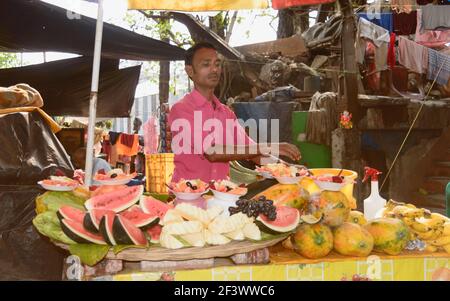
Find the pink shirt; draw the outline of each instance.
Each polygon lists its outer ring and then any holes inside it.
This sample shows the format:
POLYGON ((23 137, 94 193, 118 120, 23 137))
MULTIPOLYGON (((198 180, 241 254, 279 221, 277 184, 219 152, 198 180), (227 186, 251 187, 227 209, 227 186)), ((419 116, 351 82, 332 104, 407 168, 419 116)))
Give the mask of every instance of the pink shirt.
POLYGON ((209 162, 203 154, 210 146, 217 145, 238 145, 254 143, 252 139, 248 137, 243 128, 237 121, 235 114, 228 107, 224 105, 214 96, 215 110, 212 104, 202 95, 198 91, 194 89, 191 93, 187 94, 171 108, 168 119, 172 134, 172 150, 175 154, 174 162, 176 167, 171 181, 177 181, 181 179, 200 179, 206 182, 213 180, 221 180, 229 177, 229 162, 209 162))

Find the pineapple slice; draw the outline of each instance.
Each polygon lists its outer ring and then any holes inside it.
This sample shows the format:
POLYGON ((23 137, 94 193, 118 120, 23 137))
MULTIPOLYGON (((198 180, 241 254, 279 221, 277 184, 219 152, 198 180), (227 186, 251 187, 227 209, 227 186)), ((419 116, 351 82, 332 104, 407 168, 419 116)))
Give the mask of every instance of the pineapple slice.
POLYGON ((160 225, 165 226, 163 225, 167 225, 171 223, 175 223, 182 222, 184 221, 180 214, 176 211, 173 209, 169 209, 166 213, 163 218, 160 222, 160 225))
POLYGON ((224 210, 223 207, 217 206, 215 206, 208 209, 207 212, 210 222, 212 221, 220 215, 223 211, 224 210))
POLYGON ((230 232, 224 234, 224 237, 225 236, 233 240, 241 241, 245 239, 244 233, 242 229, 237 229, 237 230, 230 232))
POLYGON ((164 229, 166 233, 173 235, 181 235, 194 233, 201 232, 204 228, 201 222, 197 221, 182 221, 184 222, 172 223, 164 226, 163 230, 164 229))
POLYGON ((194 247, 202 247, 206 245, 205 237, 203 229, 201 232, 186 234, 182 235, 181 238, 194 247))
POLYGON ((183 244, 173 236, 169 234, 162 230, 160 238, 160 243, 162 247, 170 249, 179 249, 185 246, 183 244))
POLYGON ((243 231, 245 237, 250 239, 253 240, 261 240, 261 233, 259 228, 253 223, 249 223, 244 226, 243 231))
POLYGON ((208 244, 213 245, 223 245, 229 243, 231 240, 228 238, 222 235, 217 233, 213 233, 210 231, 206 229, 205 230, 205 239, 208 244))
POLYGON ((185 219, 189 221, 199 221, 205 225, 208 225, 210 221, 207 211, 195 206, 185 203, 181 203, 175 207, 175 210, 185 219))

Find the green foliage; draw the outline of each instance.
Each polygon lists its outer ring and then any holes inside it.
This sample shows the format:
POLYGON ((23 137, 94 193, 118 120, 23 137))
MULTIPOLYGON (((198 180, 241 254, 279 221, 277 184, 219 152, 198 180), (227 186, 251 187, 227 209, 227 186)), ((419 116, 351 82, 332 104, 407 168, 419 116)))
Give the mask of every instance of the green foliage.
POLYGON ((3 68, 8 68, 19 67, 20 65, 20 61, 16 53, 12 53, 0 52, 0 69, 3 68))

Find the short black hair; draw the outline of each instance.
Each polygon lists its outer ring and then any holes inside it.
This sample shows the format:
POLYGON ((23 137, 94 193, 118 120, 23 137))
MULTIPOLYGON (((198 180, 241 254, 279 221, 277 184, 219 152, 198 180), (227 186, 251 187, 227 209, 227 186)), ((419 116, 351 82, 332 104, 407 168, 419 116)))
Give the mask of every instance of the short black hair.
POLYGON ((192 65, 192 63, 195 53, 199 50, 203 48, 212 49, 217 51, 216 47, 210 43, 206 42, 201 42, 194 45, 186 51, 185 60, 185 65, 192 65))

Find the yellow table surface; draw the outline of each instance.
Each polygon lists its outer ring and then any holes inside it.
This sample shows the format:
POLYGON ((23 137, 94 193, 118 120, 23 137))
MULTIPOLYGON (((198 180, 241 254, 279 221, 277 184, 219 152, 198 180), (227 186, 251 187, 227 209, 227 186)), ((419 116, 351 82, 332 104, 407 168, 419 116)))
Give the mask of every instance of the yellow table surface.
POLYGON ((159 272, 143 272, 123 274, 112 276, 112 280, 174 280, 181 281, 185 280, 196 281, 300 281, 305 280, 328 281, 339 281, 345 278, 350 281, 355 274, 368 276, 372 280, 397 281, 414 281, 445 280, 450 281, 450 254, 444 253, 403 252, 400 256, 392 256, 376 253, 368 257, 348 257, 333 253, 324 258, 313 260, 307 259, 278 245, 271 248, 271 263, 266 265, 247 265, 218 267, 206 269, 159 272))

